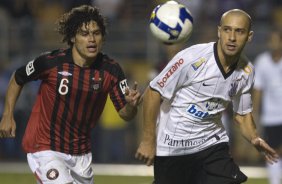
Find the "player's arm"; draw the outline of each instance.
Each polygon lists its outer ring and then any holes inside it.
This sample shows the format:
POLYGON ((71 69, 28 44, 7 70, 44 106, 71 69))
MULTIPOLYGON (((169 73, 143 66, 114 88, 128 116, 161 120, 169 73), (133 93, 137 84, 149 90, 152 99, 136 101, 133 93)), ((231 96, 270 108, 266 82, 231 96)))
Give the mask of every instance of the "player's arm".
POLYGON ((126 88, 125 93, 125 99, 127 103, 126 104, 122 109, 118 111, 120 117, 125 120, 128 121, 134 118, 137 113, 137 109, 139 104, 140 104, 142 99, 141 96, 140 92, 137 89, 137 81, 136 83, 135 81, 134 86, 132 89, 128 88, 126 88))
POLYGON ((276 162, 278 158, 278 154, 276 153, 274 149, 273 149, 261 138, 259 136, 257 132, 255 124, 253 118, 252 113, 248 113, 244 115, 236 114, 235 113, 234 119, 238 126, 241 133, 256 149, 264 155, 266 160, 270 163, 276 162))
POLYGON ((15 74, 13 74, 10 80, 6 94, 5 101, 4 109, 2 117, 0 124, 0 138, 15 137, 16 124, 13 116, 15 105, 19 95, 20 95, 22 88, 22 86, 18 85, 15 79, 15 74))
POLYGON ((136 158, 145 162, 148 166, 153 164, 154 159, 156 150, 155 145, 156 147, 156 122, 159 112, 161 100, 161 95, 156 91, 148 87, 144 94, 143 101, 143 124, 142 139, 138 149, 135 156, 136 158))
POLYGON ((253 89, 253 96, 252 94, 253 100, 253 113, 255 121, 256 122, 258 123, 259 121, 260 116, 259 113, 260 115, 261 103, 262 95, 262 91, 257 89, 253 89))

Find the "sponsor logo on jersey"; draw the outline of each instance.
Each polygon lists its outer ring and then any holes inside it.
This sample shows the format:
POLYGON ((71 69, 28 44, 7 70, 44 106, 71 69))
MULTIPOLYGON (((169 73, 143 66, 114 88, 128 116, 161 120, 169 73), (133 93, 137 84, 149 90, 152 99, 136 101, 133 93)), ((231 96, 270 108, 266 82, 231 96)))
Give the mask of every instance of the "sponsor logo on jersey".
POLYGON ((29 62, 28 63, 26 66, 26 72, 27 76, 31 75, 35 70, 33 63, 35 61, 33 60, 29 62))
POLYGON ((58 170, 53 168, 51 170, 50 168, 47 172, 46 177, 50 180, 54 180, 58 178, 59 174, 58 170))
POLYGON ((62 71, 58 72, 58 73, 64 76, 72 76, 72 74, 66 71, 62 71))
POLYGON ((165 84, 170 77, 175 73, 184 62, 184 61, 182 58, 180 59, 172 65, 172 66, 167 72, 163 78, 159 81, 157 83, 162 89, 165 85, 165 84))
POLYGON ((206 109, 209 111, 211 111, 218 108, 219 104, 221 101, 219 98, 214 98, 206 102, 206 109))
POLYGON ((173 147, 190 147, 200 145, 206 142, 206 139, 193 140, 185 139, 176 140, 171 138, 168 134, 165 135, 164 144, 166 144, 173 147))
POLYGON ((205 106, 204 106, 206 109, 206 111, 201 111, 197 105, 193 104, 190 105, 187 109, 188 114, 192 115, 192 116, 197 118, 200 119, 204 119, 209 117, 209 118, 213 116, 214 117, 218 115, 216 114, 209 114, 209 111, 212 111, 219 108, 219 106, 222 102, 222 100, 218 98, 213 98, 205 102, 203 102, 205 106))
POLYGON ((188 113, 194 117, 198 118, 199 119, 203 119, 207 118, 210 114, 208 112, 204 112, 200 110, 198 110, 197 106, 193 104, 187 109, 187 111, 188 113))
POLYGON ((121 81, 120 81, 119 85, 120 89, 121 90, 124 95, 125 93, 125 92, 128 87, 127 80, 125 79, 121 81))
POLYGON ((206 60, 205 58, 202 58, 196 62, 192 64, 192 68, 196 71, 206 60))

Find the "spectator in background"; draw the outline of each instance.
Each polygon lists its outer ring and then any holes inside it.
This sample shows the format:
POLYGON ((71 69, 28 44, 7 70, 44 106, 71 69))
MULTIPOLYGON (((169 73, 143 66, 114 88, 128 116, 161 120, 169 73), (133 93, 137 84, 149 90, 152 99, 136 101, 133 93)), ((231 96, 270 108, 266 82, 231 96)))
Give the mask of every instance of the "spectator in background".
POLYGON ((257 56, 255 63, 256 75, 253 94, 254 114, 255 119, 261 124, 263 133, 265 138, 272 147, 276 150, 280 157, 277 163, 272 165, 267 163, 267 167, 269 179, 269 184, 281 184, 282 168, 282 103, 282 30, 274 30, 269 33, 268 47, 268 51, 266 51, 257 56))
POLYGON ((15 72, 12 76, 9 83, 5 98, 5 103, 3 115, 0 124, 0 138, 15 138, 16 124, 14 118, 14 111, 18 96, 21 94, 23 86, 27 83, 36 80, 41 80, 40 86, 36 100, 32 110, 22 143, 23 148, 27 155, 28 163, 38 182, 45 184, 79 183, 92 184, 94 179, 94 174, 90 166, 92 161, 91 146, 90 138, 91 130, 96 124, 103 110, 108 94, 110 96, 120 117, 126 120, 130 120, 137 114, 137 107, 141 100, 141 96, 137 89, 137 82, 132 89, 129 89, 125 75, 119 64, 102 52, 102 47, 106 33, 105 19, 96 7, 84 5, 79 7, 74 8, 70 11, 62 15, 58 22, 58 31, 62 36, 63 40, 70 46, 66 49, 57 49, 43 54, 19 68, 15 72))

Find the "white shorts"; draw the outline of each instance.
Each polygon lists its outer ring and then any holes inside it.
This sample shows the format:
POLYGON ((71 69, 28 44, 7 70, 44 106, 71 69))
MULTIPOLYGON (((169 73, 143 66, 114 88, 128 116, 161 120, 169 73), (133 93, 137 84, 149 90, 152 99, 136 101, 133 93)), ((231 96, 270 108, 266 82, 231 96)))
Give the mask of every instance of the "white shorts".
POLYGON ((93 184, 94 180, 94 174, 91 166, 92 160, 92 154, 90 153, 82 155, 76 156, 48 150, 49 151, 43 151, 32 153, 28 153, 27 156, 28 163, 32 171, 37 177, 37 183, 44 184, 93 184))

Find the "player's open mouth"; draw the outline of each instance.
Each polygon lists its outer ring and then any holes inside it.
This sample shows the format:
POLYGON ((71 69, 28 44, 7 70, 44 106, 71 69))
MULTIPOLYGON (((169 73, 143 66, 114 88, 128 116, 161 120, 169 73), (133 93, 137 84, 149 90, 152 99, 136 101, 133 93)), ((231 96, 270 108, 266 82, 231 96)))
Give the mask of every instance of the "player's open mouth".
POLYGON ((227 44, 227 49, 232 51, 236 49, 236 45, 232 44, 227 44))
POLYGON ((97 49, 97 47, 95 46, 87 46, 88 51, 91 52, 95 52, 97 49))

